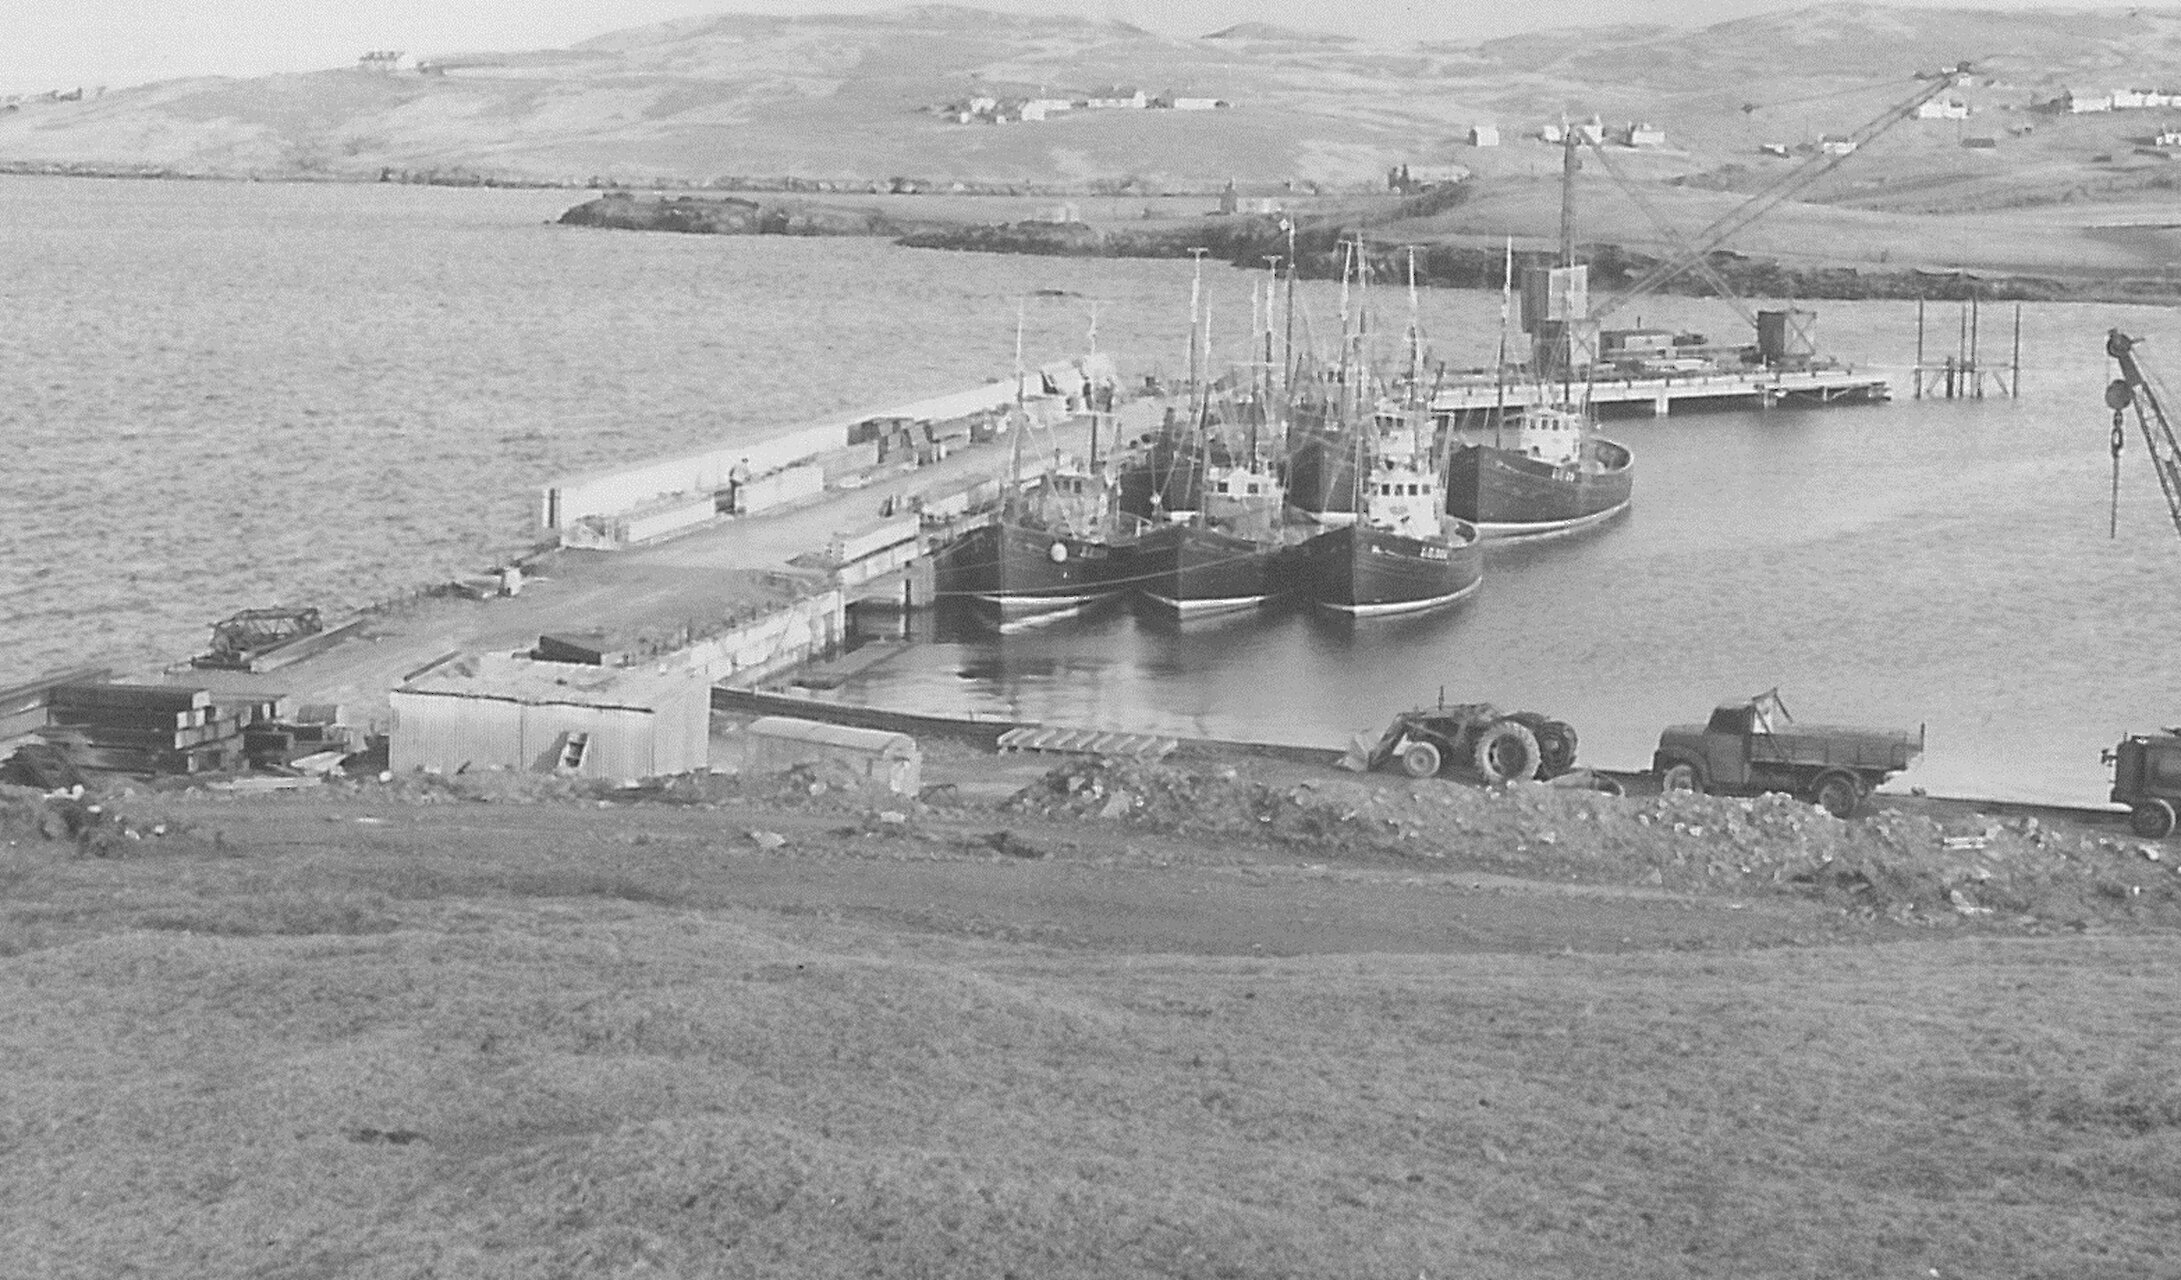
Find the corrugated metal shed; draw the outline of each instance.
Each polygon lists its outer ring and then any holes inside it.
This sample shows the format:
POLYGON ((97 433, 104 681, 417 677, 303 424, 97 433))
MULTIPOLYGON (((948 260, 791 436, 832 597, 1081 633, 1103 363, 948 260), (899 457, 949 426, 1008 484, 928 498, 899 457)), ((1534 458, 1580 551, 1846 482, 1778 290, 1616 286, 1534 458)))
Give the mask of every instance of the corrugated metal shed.
POLYGON ((397 771, 496 767, 543 772, 563 768, 580 776, 620 780, 677 774, 708 768, 709 687, 698 671, 592 667, 483 654, 435 669, 391 693, 390 765, 397 771))
POLYGON ((750 775, 779 773, 803 764, 844 773, 859 785, 879 787, 899 794, 914 795, 920 791, 921 753, 914 738, 907 734, 831 724, 791 717, 767 716, 753 721, 744 729, 742 771, 750 775))

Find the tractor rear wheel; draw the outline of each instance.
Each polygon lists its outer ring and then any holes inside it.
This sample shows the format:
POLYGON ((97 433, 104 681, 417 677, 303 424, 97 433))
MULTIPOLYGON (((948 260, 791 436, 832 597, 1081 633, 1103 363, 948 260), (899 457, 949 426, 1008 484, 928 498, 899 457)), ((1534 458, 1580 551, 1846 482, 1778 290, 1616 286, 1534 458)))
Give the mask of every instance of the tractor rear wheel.
POLYGON ((1548 779, 1568 773, 1575 767, 1578 743, 1575 728, 1563 721, 1548 719, 1531 726, 1539 744, 1541 756, 1539 777, 1548 779))
POLYGON ((2130 817, 2131 829, 2138 835, 2147 839, 2163 839, 2176 828, 2176 811, 2172 804, 2162 799, 2151 799, 2139 803, 2132 809, 2130 817))
POLYGON ((1503 720, 1488 726, 1479 733, 1474 750, 1474 763, 1477 770, 1488 782, 1534 779, 1539 771, 1542 755, 1537 736, 1526 726, 1513 720, 1503 720))
POLYGON ((1441 754, 1435 745, 1427 741, 1413 741, 1405 748, 1400 759, 1404 773, 1413 778, 1427 778, 1437 774, 1442 764, 1441 754))

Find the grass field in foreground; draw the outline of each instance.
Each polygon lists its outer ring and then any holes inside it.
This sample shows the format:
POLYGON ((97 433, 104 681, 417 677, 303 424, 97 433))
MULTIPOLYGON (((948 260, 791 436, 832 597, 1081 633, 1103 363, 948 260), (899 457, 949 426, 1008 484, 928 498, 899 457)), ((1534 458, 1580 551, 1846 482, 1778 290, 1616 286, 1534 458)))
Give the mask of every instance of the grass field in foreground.
MULTIPOLYGON (((876 915, 751 911, 730 905, 744 852, 676 853, 680 879, 537 871, 534 841, 481 836, 377 859, 364 879, 324 853, 326 820, 303 810, 288 841, 265 825, 215 847, 117 861, 73 860, 32 841, 0 852, 10 946, 0 949, 0 1055, 9 1085, 0 1118, 0 1275, 503 1276, 624 1275, 1656 1277, 1677 1276, 2167 1276, 2181 1270, 2181 1079, 2172 1056, 2181 960, 2168 934, 1934 940, 1719 953, 1213 958, 1067 951, 905 930, 876 915)), ((860 855, 812 837, 793 849, 815 885, 860 855)), ((622 817, 570 807, 566 823, 604 839, 622 817)), ((1248 896, 1246 876, 1205 890, 1248 896)))

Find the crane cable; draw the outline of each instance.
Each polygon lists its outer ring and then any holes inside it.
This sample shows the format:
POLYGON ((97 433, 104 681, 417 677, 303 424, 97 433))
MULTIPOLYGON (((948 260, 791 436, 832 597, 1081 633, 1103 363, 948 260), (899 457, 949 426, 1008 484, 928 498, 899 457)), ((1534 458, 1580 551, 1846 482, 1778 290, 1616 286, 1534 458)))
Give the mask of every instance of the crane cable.
MULTIPOLYGON (((1761 103, 1744 102, 1739 109, 1745 114, 1754 114, 1758 111, 1803 104, 1868 92, 1875 89, 1898 87, 1904 83, 1903 77, 1895 76, 1882 79, 1861 82, 1840 88, 1819 93, 1761 103)), ((1913 80, 1919 77, 1908 77, 1913 80)))
POLYGON ((1596 321, 1690 269, 1700 259, 1779 204, 1837 168, 1854 151, 1869 142, 1968 75, 1966 63, 1936 72, 1923 87, 1848 135, 1846 148, 1830 155, 1823 153, 1787 172, 1691 236, 1679 255, 1656 264, 1607 304, 1593 312, 1591 318, 1596 321))

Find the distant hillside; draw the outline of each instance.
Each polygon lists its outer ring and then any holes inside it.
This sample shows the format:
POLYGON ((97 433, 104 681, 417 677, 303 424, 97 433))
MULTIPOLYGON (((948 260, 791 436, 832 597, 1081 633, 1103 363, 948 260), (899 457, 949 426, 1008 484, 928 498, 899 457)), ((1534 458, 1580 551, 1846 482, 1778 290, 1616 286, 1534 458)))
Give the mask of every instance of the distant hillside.
POLYGON ((1371 188, 1395 165, 1464 165, 1490 186, 1550 181, 1559 157, 1533 135, 1562 116, 1661 125, 1668 145, 1627 159, 1634 178, 1734 192, 1761 183, 1780 162, 1759 152, 1850 130, 1913 89, 1912 74, 1968 58, 1976 64, 1969 121, 1908 121, 1848 167, 1818 197, 1873 208, 2000 207, 2071 195, 2113 199, 2154 185, 2141 170, 2165 163, 2135 151, 2158 130, 2146 112, 2057 119, 2030 110, 2068 87, 2099 91, 2176 79, 2181 15, 2157 10, 1981 12, 1835 4, 1687 30, 1662 25, 1544 32, 1474 45, 1393 49, 1250 22, 1192 40, 1156 36, 1125 24, 931 6, 860 15, 699 17, 612 33, 566 49, 459 54, 386 74, 348 68, 258 78, 175 80, 75 102, 32 101, 0 112, 0 165, 259 176, 718 185, 785 178, 859 188, 903 176, 923 184, 1095 191, 1212 190, 1231 179, 1244 189, 1371 188), (1043 121, 961 122, 939 108, 1044 97, 1080 98, 1113 86, 1229 101, 1227 110, 1068 110, 1043 121), (1470 123, 1497 122, 1508 145, 1471 149, 1465 142, 1470 123), (1966 134, 1993 136, 1996 147, 1971 152, 1966 134))

